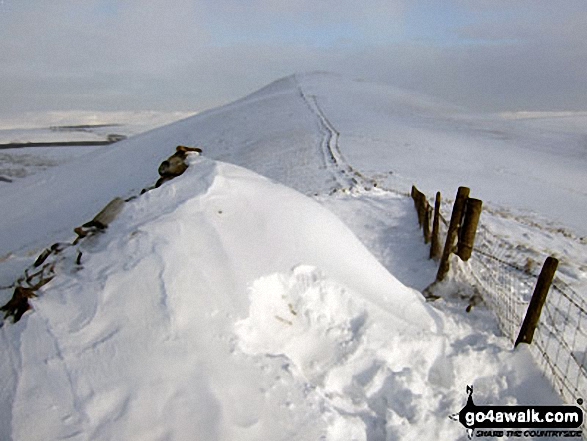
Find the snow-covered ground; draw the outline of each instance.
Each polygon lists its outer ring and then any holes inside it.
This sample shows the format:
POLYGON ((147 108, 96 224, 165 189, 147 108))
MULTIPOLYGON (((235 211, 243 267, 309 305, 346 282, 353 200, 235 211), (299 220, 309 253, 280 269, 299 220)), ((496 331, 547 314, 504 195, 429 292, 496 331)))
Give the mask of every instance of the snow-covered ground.
POLYGON ((193 112, 108 112, 70 111, 66 112, 25 113, 10 117, 0 118, 0 191, 7 186, 1 184, 26 177, 54 166, 62 164, 82 155, 107 146, 86 146, 75 148, 68 146, 59 146, 58 143, 99 142, 107 141, 109 136, 130 137, 193 115, 193 112), (23 144, 25 143, 53 143, 58 145, 52 146, 17 148, 6 148, 6 144, 23 144))
POLYGON ((19 142, 50 141, 45 137, 52 137, 56 141, 68 141, 67 133, 71 134, 74 141, 79 135, 74 128, 85 128, 86 133, 93 133, 98 137, 112 132, 113 128, 128 136, 138 134, 193 115, 197 112, 126 111, 80 111, 26 112, 0 118, 0 143, 19 142))
POLYGON ((514 351, 489 310, 480 306, 467 315, 457 298, 427 304, 419 292, 434 280, 436 269, 421 238, 411 200, 403 195, 414 182, 430 194, 438 189, 450 197, 464 183, 486 202, 488 224, 493 231, 536 252, 563 255, 566 281, 582 293, 587 283, 587 255, 582 237, 587 206, 585 138, 585 114, 469 116, 463 111, 408 92, 323 74, 286 77, 237 102, 97 150, 5 186, 0 193, 0 227, 0 282, 2 302, 11 296, 10 286, 43 249, 56 241, 72 242, 74 228, 89 220, 113 197, 134 197, 157 180, 157 166, 180 144, 202 146, 205 158, 191 158, 186 174, 126 203, 121 214, 105 232, 86 239, 55 256, 56 276, 31 302, 34 309, 16 324, 6 323, 0 330, 4 356, 0 361, 0 439, 338 440, 467 439, 463 426, 447 418, 465 405, 465 387, 473 383, 478 404, 556 404, 562 402, 523 346, 514 351))

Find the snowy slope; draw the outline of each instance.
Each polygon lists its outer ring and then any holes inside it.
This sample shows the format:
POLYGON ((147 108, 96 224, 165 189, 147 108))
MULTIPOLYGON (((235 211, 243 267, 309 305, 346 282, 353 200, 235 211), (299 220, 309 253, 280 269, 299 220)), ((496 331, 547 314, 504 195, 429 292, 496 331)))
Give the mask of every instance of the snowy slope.
POLYGON ((70 232, 72 228, 84 222, 115 196, 135 194, 142 188, 152 184, 157 177, 157 166, 178 144, 201 145, 208 156, 228 160, 246 166, 274 178, 292 176, 286 183, 304 183, 306 191, 329 189, 322 172, 311 167, 320 161, 320 153, 316 146, 320 138, 314 117, 297 96, 297 92, 286 87, 275 92, 270 90, 242 101, 118 143, 109 148, 85 156, 79 160, 31 178, 25 182, 17 182, 2 196, 5 206, 27 206, 25 210, 7 210, 0 213, 0 223, 5 231, 0 240, 0 255, 19 247, 24 237, 29 246, 48 235, 56 238, 70 232), (45 201, 43 211, 34 212, 36 204, 25 201, 45 201), (56 193, 60 195, 59 200, 49 203, 56 193), (98 176, 99 183, 86 177, 98 176))
MULTIPOLYGON (((0 211, 0 288, 12 284, 41 249, 57 241, 73 239, 72 229, 91 219, 111 198, 134 196, 157 179, 157 166, 179 144, 202 146, 207 159, 195 160, 184 175, 131 201, 106 233, 83 241, 81 266, 75 264, 78 249, 69 248, 60 262, 58 276, 45 287, 21 322, 0 328, 3 349, 9 356, 0 360, 0 427, 2 439, 270 439, 309 440, 461 439, 467 436, 461 426, 446 417, 463 407, 466 384, 475 384, 481 401, 498 404, 524 403, 553 404, 560 402, 523 347, 513 352, 488 312, 482 308, 469 315, 450 315, 425 302, 420 294, 404 285, 422 289, 433 280, 434 268, 418 235, 416 218, 409 200, 398 195, 416 182, 430 192, 439 189, 450 195, 458 185, 467 184, 492 207, 504 206, 519 215, 523 210, 529 219, 562 222, 581 233, 585 191, 580 127, 555 125, 536 135, 533 121, 501 117, 470 117, 458 109, 410 93, 322 74, 286 77, 239 101, 129 139, 15 183, 0 198, 4 210, 0 211), (537 162, 536 155, 551 163, 550 172, 539 179, 517 179, 537 162), (526 197, 537 189, 561 208, 555 213, 539 199, 526 197), (517 185, 516 197, 499 189, 504 180, 517 185), (556 139, 567 141, 564 153, 553 154, 556 139), (446 154, 460 155, 461 160, 448 164, 446 154), (575 180, 573 189, 561 176, 575 180), (39 416, 31 426, 30 415, 39 416)), ((579 259, 570 272, 578 283, 586 283, 585 247, 572 234, 567 238, 517 225, 513 217, 492 215, 492 224, 579 259)))
POLYGON ((322 193, 353 184, 352 176, 342 180, 339 173, 350 165, 371 182, 405 191, 415 182, 429 193, 440 190, 451 197, 458 185, 467 185, 483 200, 519 211, 525 210, 575 229, 580 234, 587 232, 583 220, 587 214, 587 160, 584 143, 587 129, 572 127, 566 132, 542 130, 538 133, 524 125, 511 125, 511 119, 486 119, 469 117, 453 108, 399 90, 322 74, 284 78, 237 102, 137 136, 81 158, 71 164, 11 186, 10 191, 0 195, 5 206, 29 206, 27 210, 6 210, 0 213, 0 222, 5 232, 0 239, 0 256, 25 244, 30 246, 43 237, 60 235, 81 223, 115 196, 133 193, 156 180, 156 166, 178 144, 202 146, 207 156, 246 167, 308 194, 322 193), (37 199, 44 202, 44 209, 35 214, 31 207, 37 199), (102 177, 99 184, 85 178, 94 174, 102 177), (44 226, 39 229, 36 216, 44 218, 44 226), (59 201, 49 204, 55 193, 60 195, 59 201), (28 239, 26 244, 19 243, 24 235, 28 239))
POLYGON ((509 115, 470 115, 465 110, 453 108, 384 86, 377 87, 372 84, 346 81, 327 81, 311 76, 301 81, 306 94, 315 97, 322 111, 339 134, 339 147, 349 163, 363 174, 377 178, 385 185, 407 190, 414 181, 430 195, 439 190, 449 197, 453 197, 459 185, 469 186, 477 197, 488 203, 548 219, 570 227, 582 235, 587 234, 584 220, 587 215, 587 116, 584 112, 557 118, 525 118, 523 113, 516 119, 509 115))
POLYGON ((499 338, 481 332, 476 339, 469 328, 426 305, 420 294, 400 284, 370 254, 341 221, 311 199, 243 169, 207 160, 195 160, 184 176, 129 203, 107 232, 81 243, 82 263, 76 266, 73 249, 59 261, 59 275, 34 302, 35 311, 17 324, 1 328, 4 357, 0 363, 2 439, 149 440, 250 440, 455 439, 464 437, 464 429, 446 417, 459 409, 463 385, 474 380, 489 387, 488 397, 514 403, 520 396, 550 402, 557 399, 532 365, 527 351, 508 352, 499 338), (532 391, 523 390, 528 381, 534 382, 532 391))

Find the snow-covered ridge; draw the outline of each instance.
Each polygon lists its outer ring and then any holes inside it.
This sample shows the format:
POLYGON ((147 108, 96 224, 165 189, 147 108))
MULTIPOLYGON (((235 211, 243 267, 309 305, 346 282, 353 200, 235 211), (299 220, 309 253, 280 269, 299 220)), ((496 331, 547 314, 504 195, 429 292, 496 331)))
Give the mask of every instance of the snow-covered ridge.
POLYGON ((329 166, 324 154, 318 147, 325 137, 319 118, 308 106, 304 96, 314 100, 339 135, 338 144, 341 153, 353 168, 380 185, 406 192, 415 181, 428 195, 440 190, 450 197, 458 186, 467 185, 485 202, 520 213, 539 216, 572 228, 580 234, 585 233, 584 219, 587 215, 587 178, 585 173, 584 134, 574 129, 542 129, 493 116, 470 116, 455 110, 442 110, 442 106, 426 105, 424 100, 392 88, 323 74, 311 74, 288 77, 236 102, 134 137, 87 155, 61 167, 0 188, 3 206, 21 206, 24 210, 2 210, 0 224, 5 232, 0 239, 0 255, 23 247, 44 246, 40 241, 44 237, 61 238, 116 196, 131 194, 152 183, 157 165, 175 145, 199 145, 209 157, 243 166, 308 194, 327 193, 337 187, 337 178, 321 171, 329 166), (59 200, 49 204, 56 194, 60 195, 59 200))
POLYGON ((405 284, 421 289, 433 280, 434 269, 420 238, 411 202, 397 195, 416 182, 429 194, 439 189, 451 196, 458 185, 468 184, 486 203, 489 222, 499 233, 547 252, 561 252, 573 261, 560 269, 580 284, 587 269, 583 245, 575 236, 540 230, 540 223, 524 225, 499 208, 534 210, 529 216, 539 221, 554 210, 573 225, 584 212, 584 175, 581 133, 570 127, 544 130, 498 117, 470 116, 395 89, 321 74, 289 76, 239 101, 126 140, 4 187, 0 217, 0 293, 8 297, 11 285, 42 249, 57 241, 71 242, 74 228, 88 221, 113 198, 136 196, 158 178, 157 167, 177 145, 202 146, 206 158, 194 160, 184 175, 130 201, 105 233, 90 237, 63 253, 55 279, 43 287, 20 323, 0 328, 4 357, 0 361, 0 434, 3 439, 128 439, 309 440, 459 439, 465 436, 462 426, 446 418, 463 407, 466 386, 474 383, 479 401, 495 404, 557 404, 559 400, 523 347, 513 352, 509 341, 501 337, 488 311, 480 307, 469 314, 424 303, 422 296, 405 284))
POLYGON ((556 400, 523 349, 514 353, 505 350, 506 342, 479 329, 474 337, 467 324, 436 311, 415 291, 402 285, 383 268, 340 220, 316 202, 299 193, 242 168, 205 159, 194 159, 184 175, 127 203, 119 216, 106 231, 81 242, 82 257, 79 263, 66 255, 59 263, 58 274, 34 302, 34 312, 0 330, 5 357, 0 358, 0 434, 3 439, 143 440, 147 439, 288 440, 457 439, 465 434, 463 427, 448 419, 448 414, 460 410, 464 384, 486 385, 484 397, 512 403, 521 398, 551 403, 556 400), (508 382, 494 384, 494 376, 508 382), (531 380, 531 392, 524 387, 531 380))

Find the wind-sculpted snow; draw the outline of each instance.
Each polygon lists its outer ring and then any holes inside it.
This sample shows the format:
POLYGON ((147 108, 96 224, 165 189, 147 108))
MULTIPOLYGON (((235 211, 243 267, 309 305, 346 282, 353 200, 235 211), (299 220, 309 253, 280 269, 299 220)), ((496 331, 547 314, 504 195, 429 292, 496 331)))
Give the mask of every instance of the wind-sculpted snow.
MULTIPOLYGON (((295 192, 242 169, 202 160, 192 163, 183 178, 132 201, 104 235, 95 237, 84 249, 83 269, 63 264, 62 273, 34 304, 35 312, 17 325, 3 328, 7 335, 20 335, 20 339, 8 339, 20 358, 11 359, 15 366, 2 366, 17 372, 15 396, 3 396, 3 403, 12 405, 12 434, 5 432, 3 439, 56 439, 70 435, 75 439, 143 439, 166 436, 177 439, 255 439, 268 430, 264 439, 280 439, 272 427, 327 431, 328 423, 299 396, 295 404, 305 409, 306 428, 296 426, 297 411, 289 418, 285 396, 305 388, 296 379, 297 372, 265 361, 285 378, 269 386, 277 391, 261 390, 266 381, 262 368, 234 347, 233 321, 247 314, 247 287, 266 274, 288 271, 297 264, 315 265, 344 285, 353 286, 369 302, 393 314, 397 329, 406 332, 433 332, 437 325, 417 294, 398 283, 369 254, 343 224, 316 203, 295 192), (281 423, 276 419, 271 405, 284 407, 281 423), (234 399, 253 403, 242 407, 235 404, 234 399), (31 415, 35 415, 35 424, 27 424, 31 415)), ((320 398, 314 393, 309 402, 319 406, 320 398)), ((307 332, 322 332, 313 322, 307 332)))
POLYGON ((23 247, 44 246, 48 236, 55 240, 62 240, 68 236, 73 228, 85 222, 111 199, 134 195, 157 180, 157 166, 177 145, 200 146, 206 156, 241 165, 306 193, 327 192, 334 188, 334 178, 322 170, 324 161, 318 146, 322 136, 316 116, 309 111, 291 78, 285 81, 290 87, 279 86, 276 91, 269 90, 259 95, 196 116, 115 144, 105 149, 89 154, 62 166, 34 176, 23 182, 15 182, 10 191, 0 194, 2 205, 8 207, 24 207, 16 210, 1 210, 0 217, 3 233, 0 237, 0 256, 23 247))
POLYGON ((470 361, 487 360, 487 375, 506 375, 510 383, 493 385, 499 398, 509 397, 534 372, 528 367, 520 380, 510 374, 519 360, 527 361, 526 351, 515 353, 484 351, 487 346, 502 344, 499 339, 451 344, 457 336, 467 337, 470 331, 426 304, 420 294, 397 281, 375 259, 340 220, 316 202, 299 193, 241 168, 197 157, 182 176, 129 202, 105 232, 82 243, 81 266, 66 260, 60 263, 57 277, 32 301, 34 310, 16 324, 2 327, 4 361, 0 364, 2 416, 1 439, 144 440, 148 439, 267 440, 362 440, 459 438, 462 429, 447 418, 449 411, 458 410, 461 382, 471 379, 470 361))

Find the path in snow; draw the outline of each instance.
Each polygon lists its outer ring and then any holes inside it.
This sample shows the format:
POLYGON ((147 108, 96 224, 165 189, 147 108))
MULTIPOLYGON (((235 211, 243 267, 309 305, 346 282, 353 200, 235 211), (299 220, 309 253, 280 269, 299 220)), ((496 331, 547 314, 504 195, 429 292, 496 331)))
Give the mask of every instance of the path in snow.
POLYGON ((351 168, 341 154, 338 144, 339 134, 329 121, 320 108, 315 95, 307 96, 304 92, 300 83, 294 75, 295 82, 301 96, 307 106, 316 117, 323 137, 320 146, 324 160, 324 166, 333 176, 338 185, 338 190, 351 188, 358 184, 356 177, 352 176, 354 174, 351 168))
MULTIPOLYGON (((522 268, 531 263, 534 267, 531 271, 536 274, 547 255, 554 255, 560 259, 559 284, 568 284, 569 293, 579 297, 587 288, 587 257, 584 240, 560 227, 552 227, 546 222, 533 221, 487 204, 482 221, 483 232, 491 231, 489 243, 478 244, 486 252, 493 254, 493 258, 485 259, 481 266, 475 256, 463 273, 458 275, 460 282, 443 295, 455 295, 436 304, 439 309, 462 316, 464 308, 473 300, 477 288, 484 292, 493 311, 484 318, 493 324, 495 335, 504 335, 504 340, 515 339, 536 279, 525 273, 512 273, 509 263, 522 268), (517 298, 516 309, 509 302, 510 296, 517 298), (498 322, 504 334, 498 329, 498 322)), ((436 264, 428 259, 428 247, 423 245, 411 201, 407 198, 393 198, 390 190, 364 191, 373 187, 364 184, 366 180, 341 154, 339 142, 340 135, 322 109, 316 96, 305 94, 297 82, 302 96, 326 133, 321 146, 330 160, 330 172, 339 176, 339 182, 354 175, 344 192, 317 198, 320 202, 340 217, 363 242, 382 264, 403 283, 421 291, 435 280, 436 264)), ((545 323, 552 320, 551 316, 567 317, 562 324, 558 323, 555 328, 565 335, 564 347, 571 346, 562 355, 556 350, 547 348, 557 345, 547 339, 553 328, 543 327, 537 331, 542 340, 532 346, 537 361, 548 375, 554 375, 553 381, 558 389, 564 380, 565 399, 572 403, 576 397, 584 395, 584 373, 568 374, 569 378, 563 372, 565 365, 569 370, 569 359, 574 368, 580 369, 584 354, 576 349, 584 346, 580 325, 585 310, 581 307, 568 309, 566 302, 560 307, 558 297, 552 294, 543 314, 545 323), (544 358, 542 351, 549 352, 544 358)), ((462 318, 467 321, 481 312, 475 312, 462 318)), ((443 208, 446 215, 451 211, 445 202, 443 208)), ((381 189, 375 179, 369 180, 381 189)))

